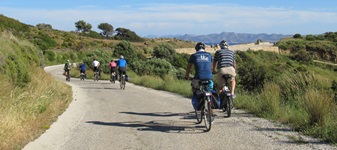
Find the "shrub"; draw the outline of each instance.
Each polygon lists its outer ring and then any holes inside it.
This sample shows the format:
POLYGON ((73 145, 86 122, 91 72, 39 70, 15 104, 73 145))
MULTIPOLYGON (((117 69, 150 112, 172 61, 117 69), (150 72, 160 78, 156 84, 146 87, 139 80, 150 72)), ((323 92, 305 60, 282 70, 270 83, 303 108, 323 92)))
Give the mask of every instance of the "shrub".
POLYGON ((44 51, 44 55, 46 59, 50 62, 54 62, 57 58, 57 56, 55 52, 51 50, 46 50, 48 51, 44 51))

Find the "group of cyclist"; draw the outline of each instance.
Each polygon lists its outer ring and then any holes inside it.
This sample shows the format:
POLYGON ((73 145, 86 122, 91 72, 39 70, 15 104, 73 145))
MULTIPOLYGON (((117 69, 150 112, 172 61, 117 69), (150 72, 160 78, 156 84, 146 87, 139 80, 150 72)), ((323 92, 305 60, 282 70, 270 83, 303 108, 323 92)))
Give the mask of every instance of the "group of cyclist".
MULTIPOLYGON (((218 82, 217 87, 216 87, 219 93, 223 91, 222 87, 226 80, 221 77, 225 74, 229 74, 232 76, 231 81, 231 92, 232 98, 235 98, 236 96, 234 92, 236 83, 235 79, 236 73, 235 74, 236 64, 236 59, 235 55, 233 51, 228 49, 228 44, 224 39, 219 45, 221 49, 217 50, 214 55, 214 58, 209 52, 205 52, 206 46, 203 42, 198 42, 195 47, 196 52, 190 56, 186 70, 185 78, 188 79, 190 78, 190 73, 192 66, 194 66, 195 72, 194 78, 191 83, 192 87, 193 95, 192 100, 192 104, 194 104, 196 100, 195 90, 198 85, 199 80, 209 80, 209 84, 208 86, 209 90, 213 89, 214 84, 213 79, 213 75, 211 74, 216 74, 216 78, 218 82)), ((126 74, 127 62, 121 54, 119 59, 116 64, 113 59, 109 64, 110 72, 111 77, 118 69, 119 82, 122 74, 126 74)), ((92 63, 94 73, 98 72, 100 64, 95 58, 92 63)), ((66 75, 70 75, 69 74, 70 67, 68 59, 64 68, 66 75)), ((83 63, 79 66, 80 72, 85 74, 86 67, 83 63)), ((192 106, 196 107, 195 105, 192 106)))
MULTIPOLYGON (((118 69, 119 78, 120 76, 121 78, 121 74, 126 74, 127 62, 124 58, 123 54, 122 56, 121 54, 120 57, 117 61, 117 63, 112 59, 110 63, 109 64, 110 74, 112 78, 112 74, 115 74, 118 69)), ((92 64, 94 74, 98 72, 99 72, 99 70, 100 62, 94 58, 92 64)), ((66 72, 66 76, 70 75, 69 74, 70 68, 70 64, 69 60, 67 60, 64 66, 64 71, 66 72)), ((79 67, 80 73, 81 74, 83 73, 86 77, 86 67, 84 63, 81 63, 79 67)), ((117 76, 115 76, 116 78, 117 80, 117 76)), ((120 82, 120 77, 119 80, 120 82)))
POLYGON ((236 96, 234 92, 236 83, 235 79, 236 73, 235 74, 236 64, 236 59, 235 55, 233 51, 228 49, 228 43, 224 40, 219 43, 221 49, 220 49, 215 52, 214 57, 208 52, 205 51, 206 47, 204 43, 198 42, 195 47, 196 52, 190 56, 186 70, 185 78, 188 79, 190 78, 190 73, 192 66, 194 66, 195 72, 194 78, 191 83, 193 95, 192 100, 193 107, 196 108, 197 106, 197 102, 195 90, 197 89, 200 80, 209 80, 208 89, 211 91, 214 85, 213 78, 212 74, 216 74, 215 77, 218 83, 216 88, 220 94, 223 90, 222 87, 226 80, 221 76, 225 74, 229 74, 233 77, 230 79, 231 87, 231 95, 234 99, 236 96))

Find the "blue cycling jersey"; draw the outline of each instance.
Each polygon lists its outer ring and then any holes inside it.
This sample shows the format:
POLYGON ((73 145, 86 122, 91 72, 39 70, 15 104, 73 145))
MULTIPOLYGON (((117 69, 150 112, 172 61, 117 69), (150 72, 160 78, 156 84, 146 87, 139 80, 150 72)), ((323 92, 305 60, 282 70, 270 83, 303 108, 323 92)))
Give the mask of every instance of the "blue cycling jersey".
POLYGON ((212 79, 212 74, 211 67, 213 60, 212 61, 212 56, 210 53, 203 51, 198 51, 190 56, 189 63, 191 63, 194 65, 195 71, 195 78, 198 79, 212 79))
POLYGON ((117 63, 117 66, 122 67, 126 67, 127 63, 125 59, 119 59, 117 63))

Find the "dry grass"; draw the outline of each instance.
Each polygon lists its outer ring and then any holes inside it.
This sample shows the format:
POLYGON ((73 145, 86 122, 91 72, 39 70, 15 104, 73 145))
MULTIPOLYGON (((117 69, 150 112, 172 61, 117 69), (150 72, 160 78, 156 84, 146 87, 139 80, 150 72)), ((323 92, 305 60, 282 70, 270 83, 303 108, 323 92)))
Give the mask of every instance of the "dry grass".
POLYGON ((48 128, 51 123, 55 121, 56 117, 62 113, 68 105, 71 99, 71 88, 63 83, 56 81, 48 74, 44 72, 41 68, 36 67, 31 70, 32 81, 24 88, 19 88, 12 86, 9 82, 2 79, 0 81, 2 89, 0 93, 0 149, 21 149, 26 144, 37 137, 48 128))
MULTIPOLYGON (((253 44, 255 43, 252 43, 248 44, 242 44, 229 46, 229 49, 235 51, 244 51, 251 50, 255 51, 260 50, 269 51, 277 53, 279 53, 279 48, 271 43, 262 43, 258 45, 253 44)), ((194 47, 190 48, 180 48, 175 50, 179 53, 184 53, 191 54, 195 53, 195 51, 194 47)), ((215 47, 213 48, 210 46, 206 46, 206 51, 212 53, 216 53, 214 52, 220 48, 215 47)))

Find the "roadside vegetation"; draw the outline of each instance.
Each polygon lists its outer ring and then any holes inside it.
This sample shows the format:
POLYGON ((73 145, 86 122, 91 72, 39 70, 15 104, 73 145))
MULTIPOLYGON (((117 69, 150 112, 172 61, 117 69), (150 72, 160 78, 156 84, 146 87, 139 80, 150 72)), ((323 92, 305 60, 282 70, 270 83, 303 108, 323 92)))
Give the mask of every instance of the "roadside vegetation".
MULTIPOLYGON (((46 130, 55 118, 65 110, 71 100, 71 87, 56 81, 49 75, 45 73, 42 68, 47 65, 62 64, 69 60, 75 64, 81 62, 85 63, 87 67, 87 78, 93 78, 91 63, 94 57, 102 64, 101 69, 102 74, 101 79, 109 80, 109 72, 108 63, 112 59, 117 60, 120 55, 124 55, 128 62, 128 74, 132 83, 160 90, 170 91, 190 98, 192 94, 190 88, 190 81, 183 79, 190 54, 176 53, 176 48, 193 48, 195 43, 176 39, 147 39, 141 38, 131 30, 123 28, 118 28, 114 30, 113 26, 107 23, 102 23, 98 27, 103 33, 98 33, 91 30, 91 25, 82 20, 75 23, 77 32, 64 32, 53 29, 50 25, 41 23, 35 26, 26 25, 7 17, 0 15, 0 30, 2 34, 0 41, 0 70, 2 74, 0 81, 2 88, 0 99, 0 141, 6 141, 0 143, 0 149, 20 149, 28 142, 46 130)), ((298 33, 292 38, 283 39, 276 44, 281 48, 282 55, 270 52, 258 51, 236 52, 238 64, 237 75, 237 97, 235 101, 235 107, 244 109, 259 116, 284 123, 305 134, 313 136, 332 143, 337 143, 337 110, 336 106, 337 100, 337 78, 336 74, 337 68, 331 65, 316 63, 312 60, 320 60, 332 62, 336 62, 336 33, 329 32, 322 35, 301 37, 298 33)), ((77 68, 74 64, 71 73, 71 77, 80 77, 77 68)))
POLYGON ((0 88, 0 149, 20 149, 26 144, 37 137, 46 130, 67 107, 72 97, 71 88, 65 84, 56 81, 40 67, 43 55, 34 45, 27 41, 18 39, 9 32, 4 32, 0 34, 0 88))

